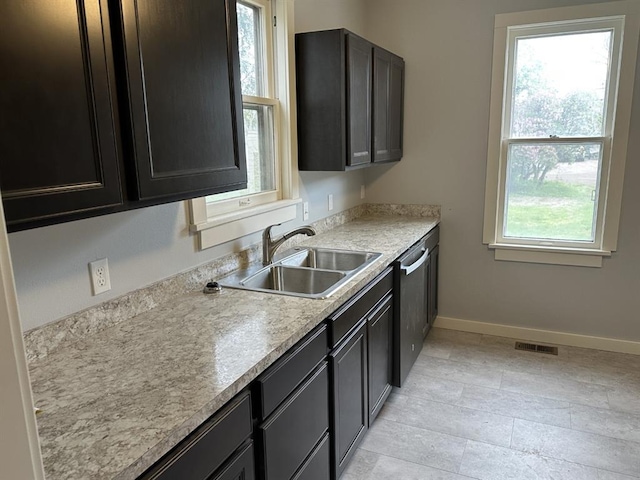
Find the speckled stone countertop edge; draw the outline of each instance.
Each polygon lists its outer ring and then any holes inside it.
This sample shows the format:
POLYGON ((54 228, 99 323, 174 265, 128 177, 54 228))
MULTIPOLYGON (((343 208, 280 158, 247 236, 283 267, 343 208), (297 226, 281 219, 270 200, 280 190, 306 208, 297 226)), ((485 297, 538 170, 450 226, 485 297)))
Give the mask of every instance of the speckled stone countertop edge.
MULTIPOLYGON (((302 299, 310 306, 307 318, 276 345, 236 378, 218 391, 199 408, 193 411, 182 421, 172 427, 161 439, 126 466, 117 471, 103 472, 94 478, 114 478, 120 480, 132 480, 136 478, 176 445, 247 386, 261 373, 271 365, 284 353, 301 339, 332 312, 386 268, 394 260, 416 241, 439 223, 439 216, 411 215, 423 217, 425 227, 421 234, 409 240, 391 251, 387 251, 371 268, 360 274, 328 300, 316 300, 302 299)), ((323 234, 305 240, 303 243, 313 246, 336 246, 333 239, 327 243, 323 234)), ((366 216, 356 218, 360 226, 371 220, 374 224, 377 216, 389 216, 377 208, 369 220, 366 216)), ((233 294, 240 298, 244 295, 257 295, 252 292, 237 291, 233 294)), ((47 365, 47 358, 35 362, 34 368, 38 369, 37 364, 47 365)), ((192 293, 185 295, 187 301, 190 297, 201 298, 196 294, 192 293)), ((83 478, 71 476, 53 476, 50 478, 83 478)), ((402 216, 400 212, 395 211, 392 216, 402 216)), ((279 297, 271 294, 257 294, 272 297, 279 297)), ((376 250, 373 246, 368 250, 376 250)))

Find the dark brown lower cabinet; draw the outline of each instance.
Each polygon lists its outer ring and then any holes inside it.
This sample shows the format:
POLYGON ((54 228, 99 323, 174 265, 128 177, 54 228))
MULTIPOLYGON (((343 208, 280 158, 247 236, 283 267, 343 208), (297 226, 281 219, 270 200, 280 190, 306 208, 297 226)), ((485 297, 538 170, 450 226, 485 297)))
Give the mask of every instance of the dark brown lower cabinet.
POLYGON ((369 397, 369 421, 370 425, 378 414, 392 390, 391 382, 392 378, 392 329, 393 311, 392 304, 393 298, 390 293, 374 310, 367 319, 368 339, 368 357, 369 375, 368 379, 369 397))
POLYGON ((253 386, 256 402, 254 409, 258 423, 256 434, 258 476, 259 480, 330 480, 329 435, 329 372, 326 358, 328 351, 327 328, 323 323, 302 339, 254 381, 253 386))
POLYGON ((327 432, 329 427, 328 404, 328 374, 327 365, 325 361, 295 392, 292 396, 271 415, 263 424, 258 427, 258 439, 261 449, 263 463, 262 470, 264 480, 288 480, 293 478, 327 432))
POLYGON ((333 464, 334 478, 338 479, 349 462, 368 429, 367 335, 367 325, 364 318, 355 331, 329 355, 332 374, 333 446, 333 464))
POLYGON ((254 476, 253 448, 251 439, 252 431, 251 396, 247 391, 241 394, 229 403, 186 438, 137 480, 252 480, 254 476))
POLYGON ((438 295, 439 261, 439 226, 436 226, 425 238, 425 244, 429 254, 426 266, 425 278, 426 292, 426 307, 427 311, 423 329, 423 338, 425 338, 436 319, 438 312, 438 295))
POLYGON ((427 284, 428 298, 428 317, 429 325, 432 326, 438 314, 438 294, 439 260, 439 247, 437 244, 430 252, 427 284))

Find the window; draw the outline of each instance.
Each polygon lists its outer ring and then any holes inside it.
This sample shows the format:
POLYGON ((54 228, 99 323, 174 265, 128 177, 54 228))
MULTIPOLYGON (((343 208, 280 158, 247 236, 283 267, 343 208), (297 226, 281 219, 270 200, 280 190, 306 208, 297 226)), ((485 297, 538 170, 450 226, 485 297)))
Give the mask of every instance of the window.
POLYGON ((600 266, 603 257, 615 250, 630 113, 638 38, 638 5, 631 2, 603 4, 497 16, 494 44, 494 63, 486 194, 484 242, 496 251, 496 259, 593 266, 600 266))
POLYGON ((289 64, 293 33, 289 30, 287 21, 291 0, 242 0, 237 2, 238 37, 240 56, 240 67, 248 180, 247 189, 213 195, 191 201, 192 231, 198 232, 202 249, 261 230, 268 225, 293 219, 296 215, 297 191, 296 164, 292 154, 292 128, 289 112, 293 104, 290 85, 289 64))

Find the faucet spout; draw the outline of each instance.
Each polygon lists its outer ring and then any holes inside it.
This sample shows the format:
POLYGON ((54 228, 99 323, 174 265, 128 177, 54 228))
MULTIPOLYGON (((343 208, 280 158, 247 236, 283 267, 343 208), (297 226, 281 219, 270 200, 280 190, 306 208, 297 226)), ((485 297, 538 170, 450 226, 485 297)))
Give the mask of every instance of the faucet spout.
POLYGON ((263 233, 263 265, 266 266, 272 263, 276 250, 287 240, 298 234, 303 234, 308 236, 312 236, 316 234, 316 231, 310 226, 304 226, 284 234, 278 239, 272 239, 271 232, 272 227, 280 225, 280 224, 267 226, 263 233))

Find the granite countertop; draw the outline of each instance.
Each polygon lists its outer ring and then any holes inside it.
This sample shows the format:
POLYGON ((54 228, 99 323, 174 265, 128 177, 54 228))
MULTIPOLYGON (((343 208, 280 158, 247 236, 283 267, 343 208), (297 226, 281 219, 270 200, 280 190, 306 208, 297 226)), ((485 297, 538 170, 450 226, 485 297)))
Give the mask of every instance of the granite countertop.
POLYGON ((53 352, 44 358, 31 363, 30 370, 34 400, 42 411, 37 418, 47 480, 93 479, 134 479, 227 402, 299 340, 439 222, 436 217, 366 216, 304 240, 303 245, 382 252, 383 256, 328 299, 318 300, 226 288, 219 294, 207 295, 197 292, 187 294, 103 331, 53 352))

